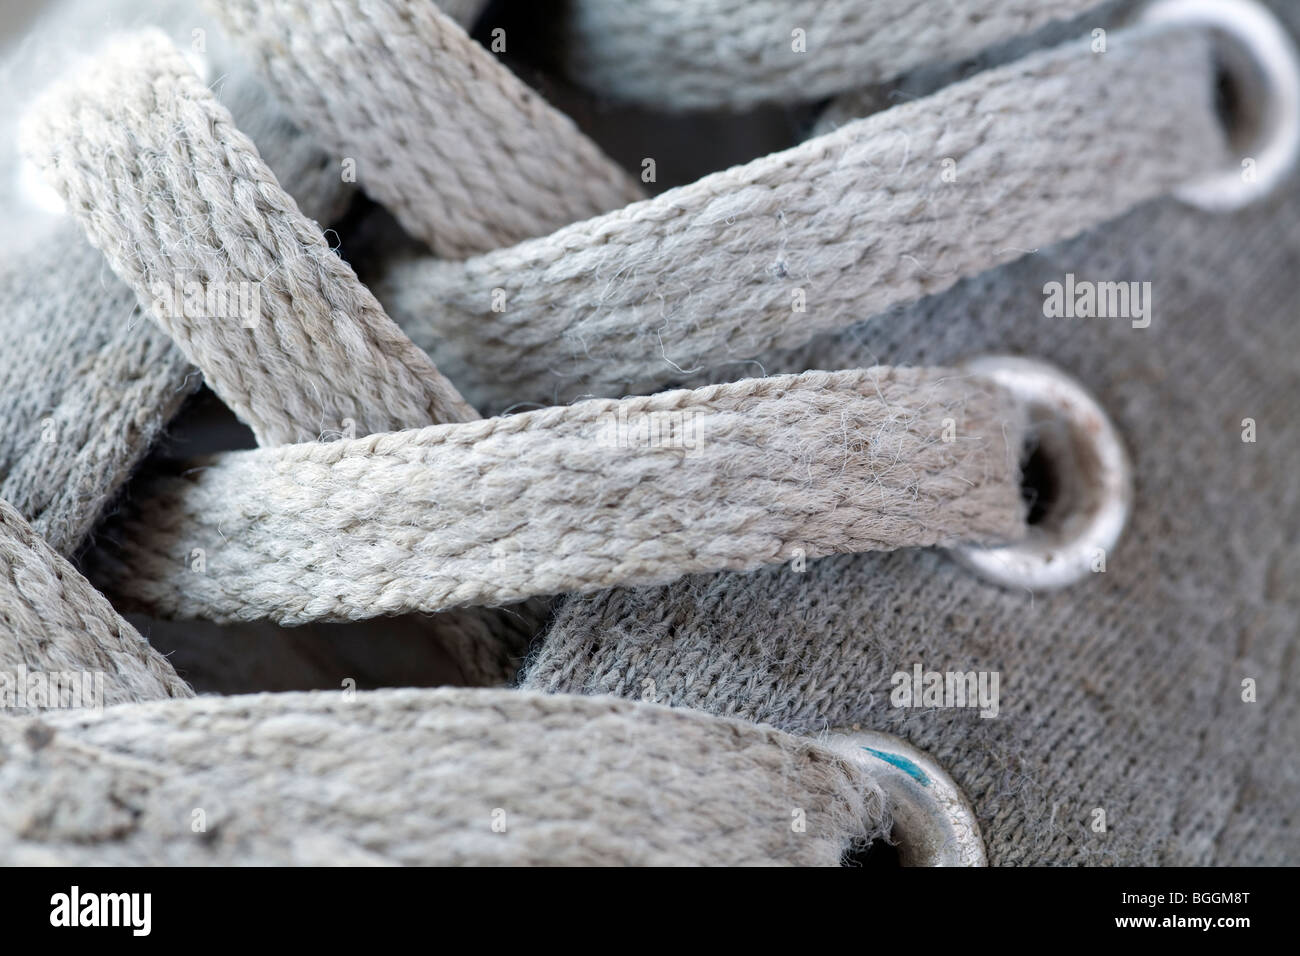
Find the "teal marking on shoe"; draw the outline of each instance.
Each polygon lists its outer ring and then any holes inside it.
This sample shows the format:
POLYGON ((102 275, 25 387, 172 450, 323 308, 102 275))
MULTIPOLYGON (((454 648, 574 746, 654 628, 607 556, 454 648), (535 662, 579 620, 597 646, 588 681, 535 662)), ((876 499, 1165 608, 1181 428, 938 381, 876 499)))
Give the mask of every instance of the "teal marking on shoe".
POLYGON ((904 757, 892 753, 884 752, 864 746, 860 748, 868 752, 903 771, 915 779, 924 786, 930 786, 930 781, 927 775, 914 763, 904 757))

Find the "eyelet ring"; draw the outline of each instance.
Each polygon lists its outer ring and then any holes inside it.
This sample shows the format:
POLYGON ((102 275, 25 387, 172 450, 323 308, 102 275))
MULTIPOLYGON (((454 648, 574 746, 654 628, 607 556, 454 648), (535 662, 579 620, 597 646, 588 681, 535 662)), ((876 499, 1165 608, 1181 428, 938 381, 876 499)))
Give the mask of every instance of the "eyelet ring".
MULTIPOLYGON (((1154 0, 1138 14, 1138 23, 1193 24, 1209 27, 1232 38, 1253 61, 1258 77, 1249 86, 1264 99, 1256 125, 1262 132, 1242 147, 1243 155, 1254 160, 1254 178, 1249 180, 1242 170, 1226 170, 1178 188, 1173 194, 1184 202, 1207 211, 1226 212, 1246 206, 1268 195, 1288 176, 1300 157, 1300 57, 1289 34, 1270 11, 1253 0, 1154 0)), ((1240 70, 1232 71, 1240 81, 1240 70)))
POLYGON ((827 743, 839 753, 863 767, 881 787, 887 798, 893 820, 893 833, 898 842, 899 860, 903 866, 987 866, 987 856, 979 825, 968 799, 944 769, 927 754, 901 739, 883 732, 855 732, 831 735, 827 743))
POLYGON ((1032 431, 1037 435, 1039 447, 1058 480, 1058 492, 1039 523, 1031 524, 1025 540, 1004 546, 964 546, 951 551, 958 561, 991 581, 1009 588, 1054 589, 1065 587, 1101 569, 1127 523, 1133 495, 1130 459, 1113 424, 1094 398, 1078 382, 1048 363, 1011 356, 986 356, 962 364, 963 370, 996 382, 1029 407, 1032 431))

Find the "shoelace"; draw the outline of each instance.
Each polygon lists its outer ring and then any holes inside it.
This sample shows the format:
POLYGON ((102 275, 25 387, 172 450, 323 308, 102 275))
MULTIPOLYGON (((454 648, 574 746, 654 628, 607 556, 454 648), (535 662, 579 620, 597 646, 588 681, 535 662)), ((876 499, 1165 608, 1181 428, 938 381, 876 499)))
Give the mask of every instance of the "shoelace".
POLYGON ((823 744, 767 728, 692 712, 608 699, 480 689, 373 691, 348 699, 336 692, 195 699, 113 707, 99 717, 67 713, 0 721, 0 743, 9 755, 0 768, 6 799, 0 809, 0 852, 9 864, 189 864, 199 861, 226 865, 490 864, 837 864, 845 845, 886 833, 884 797, 862 765, 823 744))
POLYGON ((762 370, 762 357, 851 325, 1096 225, 1212 170, 1229 164, 1206 77, 1208 47, 1198 31, 1138 29, 1115 35, 1103 58, 1078 41, 977 75, 930 96, 851 123, 794 147, 538 239, 459 263, 426 260, 394 264, 376 289, 397 322, 453 376, 470 400, 491 411, 519 401, 560 402, 585 394, 618 395, 731 369, 762 370), (1107 136, 1094 136, 1096 103, 1108 103, 1107 136), (945 179, 945 158, 956 181, 945 179))
MULTIPOLYGON (((376 306, 373 311, 368 308, 363 308, 363 310, 359 310, 365 315, 365 313, 369 313, 372 315, 377 312, 376 320, 375 318, 373 323, 380 324, 382 320, 382 311, 378 311, 376 306)), ((342 280, 344 283, 354 281, 356 281, 351 279, 353 278, 348 278, 348 273, 338 273, 342 275, 342 280)), ((308 242, 315 242, 315 236, 308 232, 309 233, 303 233, 304 237, 308 237, 308 242)), ((260 180, 264 182, 264 183, 269 182, 271 187, 275 185, 273 179, 266 179, 264 178, 260 180)), ((349 490, 353 490, 344 484, 343 493, 347 493, 349 490)), ((386 342, 388 340, 384 337, 380 337, 382 342, 386 342)), ((1197 170, 1197 172, 1204 172, 1204 168, 1203 170, 1197 170)), ((261 170, 257 170, 260 176, 261 170)), ((897 373, 897 369, 894 369, 894 373, 897 373)), ((461 428, 459 427, 447 427, 450 428, 461 428)), ((205 371, 207 371, 207 366, 206 368, 204 364, 205 371)), ((724 388, 724 386, 719 386, 719 388, 724 388)), ((577 406, 578 408, 582 408, 582 406, 577 406)), ((382 437, 381 439, 376 441, 382 441, 382 437)), ((255 454, 262 454, 260 453, 252 453, 255 454)), ((382 324, 380 328, 383 328, 382 324)), ((380 350, 382 352, 382 346, 380 350)), ((491 426, 489 424, 489 429, 491 426)), ((386 335, 386 328, 385 333, 386 335)), ((252 403, 249 404, 252 405, 252 403)), ((355 298, 354 301, 355 303, 355 298)), ((436 381, 438 380, 433 380, 436 381)), ((324 446, 327 447, 329 446, 324 446)), ((307 453, 310 454, 312 453, 307 453)))
POLYGON ((237 3, 211 3, 208 8, 255 57, 260 71, 298 124, 335 155, 356 158, 358 181, 441 259, 459 259, 512 244, 645 198, 637 180, 609 160, 566 116, 545 102, 431 3, 283 2, 270 5, 244 0, 237 3))
POLYGON ((848 0, 783 2, 779 0, 659 0, 630 4, 612 0, 576 0, 561 24, 566 74, 603 96, 670 109, 748 108, 768 102, 809 102, 868 86, 920 66, 957 59, 1099 6, 1098 0, 972 0, 918 4, 905 0, 881 0, 865 5, 848 0))
MULTIPOLYGON (((111 604, 41 538, 8 503, 0 500, 0 615, 5 640, 0 642, 0 662, 7 679, 25 666, 42 672, 105 673, 103 702, 107 705, 136 701, 193 696, 192 690, 176 674, 170 663, 116 613, 111 604)), ((63 694, 46 692, 40 699, 4 700, 7 709, 22 711, 57 706, 63 694)), ((2 690, 13 696, 17 689, 7 686, 2 690)))
POLYGON ((989 383, 949 370, 881 369, 775 377, 620 401, 595 401, 466 424, 229 454, 180 476, 151 482, 105 534, 122 546, 93 556, 95 580, 112 593, 157 615, 296 623, 515 601, 532 596, 665 582, 696 571, 740 570, 838 552, 1005 542, 1025 534, 1017 464, 1020 408, 989 383), (205 556, 205 574, 191 571, 193 549, 205 556), (958 437, 944 442, 945 422, 958 437))

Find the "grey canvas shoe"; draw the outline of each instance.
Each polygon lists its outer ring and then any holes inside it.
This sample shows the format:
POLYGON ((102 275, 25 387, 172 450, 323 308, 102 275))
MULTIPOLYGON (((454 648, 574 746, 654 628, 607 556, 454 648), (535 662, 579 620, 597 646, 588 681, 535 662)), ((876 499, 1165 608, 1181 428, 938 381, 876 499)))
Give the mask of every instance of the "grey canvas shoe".
POLYGON ((0 860, 32 864, 546 864, 1263 865, 1300 863, 1296 641, 1300 529, 1296 296, 1300 11, 1282 2, 1167 0, 1149 5, 981 0, 944 12, 919 3, 574 0, 548 17, 523 5, 405 0, 63 5, 8 49, 3 201, 17 230, 2 243, 0 499, 0 860))

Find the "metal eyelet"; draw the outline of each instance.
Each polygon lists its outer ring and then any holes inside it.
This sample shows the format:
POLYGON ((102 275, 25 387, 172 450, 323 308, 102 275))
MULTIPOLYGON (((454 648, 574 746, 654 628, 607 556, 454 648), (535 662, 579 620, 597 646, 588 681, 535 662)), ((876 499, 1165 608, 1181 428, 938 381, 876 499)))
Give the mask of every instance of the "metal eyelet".
POLYGON ((1131 463, 1117 432, 1104 411, 1082 385, 1048 363, 1011 356, 985 356, 963 364, 962 369, 997 383, 1027 405, 1031 430, 1056 481, 1057 491, 1040 521, 1030 525, 1026 539, 1006 546, 967 546, 953 549, 954 558, 984 577, 1008 588, 1053 589, 1067 586, 1100 569, 1122 533, 1130 513, 1133 493, 1131 463))
POLYGON ((928 755, 900 738, 877 732, 848 732, 832 735, 827 742, 833 749, 862 766, 881 787, 885 794, 893 821, 893 837, 898 841, 899 861, 905 866, 987 866, 987 857, 980 829, 973 810, 965 795, 943 768, 928 755))
POLYGON ((1254 163, 1252 177, 1244 169, 1228 169, 1177 189, 1174 194, 1182 201, 1208 211, 1223 212, 1241 208, 1266 196, 1288 176, 1300 157, 1300 57, 1289 34, 1269 10, 1254 0, 1155 0, 1139 12, 1138 23, 1193 24, 1209 27, 1235 41, 1236 54, 1220 61, 1242 88, 1251 90, 1253 102, 1258 97, 1257 134, 1235 148, 1254 163))

